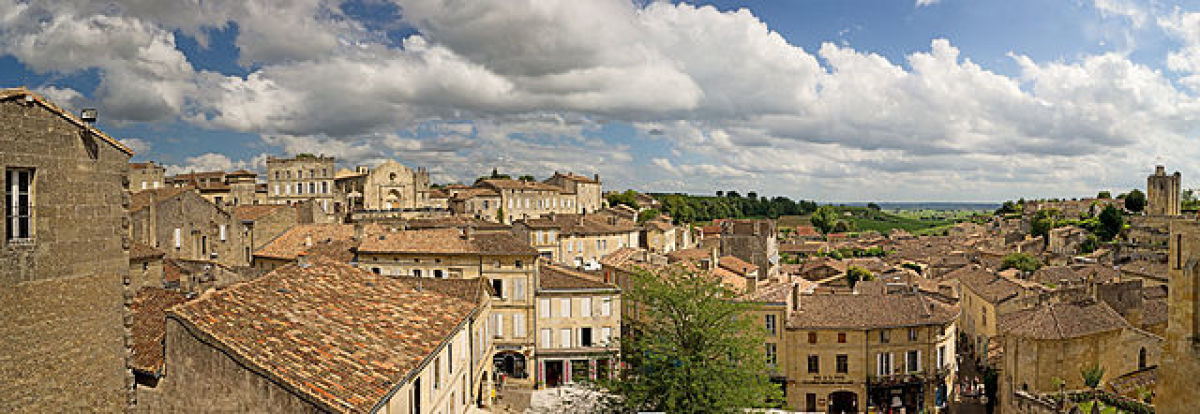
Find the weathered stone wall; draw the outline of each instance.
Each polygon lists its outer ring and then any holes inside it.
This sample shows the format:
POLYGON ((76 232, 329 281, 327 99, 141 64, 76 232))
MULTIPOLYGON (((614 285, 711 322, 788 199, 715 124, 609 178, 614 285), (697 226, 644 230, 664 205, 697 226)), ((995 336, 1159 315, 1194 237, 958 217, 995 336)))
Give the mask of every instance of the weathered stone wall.
POLYGON ((1168 323, 1165 348, 1159 375, 1157 395, 1155 402, 1157 411, 1163 413, 1185 413, 1195 409, 1197 393, 1200 388, 1200 302, 1200 223, 1193 221, 1180 221, 1171 224, 1170 260, 1168 264, 1170 277, 1168 303, 1168 323))
POLYGON ((128 190, 135 192, 147 189, 152 189, 165 187, 165 168, 150 162, 145 168, 130 168, 128 190))
POLYGON ((166 252, 166 257, 193 260, 211 260, 211 253, 217 253, 216 262, 231 266, 249 266, 249 259, 245 254, 241 239, 242 233, 240 224, 235 226, 233 216, 192 191, 188 191, 143 210, 132 213, 133 229, 132 234, 142 242, 166 252), (178 227, 180 238, 178 248, 175 242, 175 231, 178 227), (225 225, 225 239, 221 240, 220 227, 225 225))
MULTIPOLYGON (((0 242, 0 317, 5 321, 0 328, 0 412, 122 411, 126 406, 132 378, 126 369, 126 297, 123 280, 128 271, 128 244, 122 237, 128 224, 126 185, 129 155, 37 104, 27 104, 20 100, 0 101, 0 170, 14 167, 35 169, 33 189, 33 239, 24 243, 0 242)), ((6 178, 0 172, 0 187, 4 187, 6 178)), ((0 222, 0 235, 6 224, 0 222)))
POLYGON ((163 287, 164 279, 164 272, 162 258, 149 258, 137 261, 131 261, 129 264, 129 288, 132 292, 136 292, 145 286, 163 287))
POLYGON ((1147 178, 1147 204, 1145 209, 1146 215, 1180 215, 1180 207, 1181 176, 1179 172, 1170 175, 1166 175, 1164 166, 1156 166, 1156 172, 1147 178))
POLYGON ((778 247, 775 222, 771 220, 758 220, 750 223, 726 222, 723 226, 720 241, 720 256, 733 256, 753 264, 759 267, 759 278, 764 280, 777 274, 777 269, 772 260, 778 260, 778 247), (754 230, 749 230, 749 226, 753 226, 754 230))
POLYGON ((165 412, 268 412, 291 413, 320 412, 317 407, 276 383, 248 368, 232 358, 223 351, 208 344, 195 336, 178 319, 166 318, 165 374, 155 388, 139 387, 136 411, 152 413, 165 412))

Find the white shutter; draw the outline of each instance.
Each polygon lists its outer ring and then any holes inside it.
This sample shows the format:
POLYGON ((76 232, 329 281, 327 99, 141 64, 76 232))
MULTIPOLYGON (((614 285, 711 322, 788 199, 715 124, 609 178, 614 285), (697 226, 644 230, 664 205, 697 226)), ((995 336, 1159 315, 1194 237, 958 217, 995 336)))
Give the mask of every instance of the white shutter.
POLYGON ((612 328, 608 327, 601 328, 600 342, 604 344, 610 343, 611 339, 611 329, 612 328))
POLYGON ((539 305, 538 305, 541 318, 551 318, 551 303, 550 299, 543 298, 539 300, 539 305))
POLYGON ((181 229, 179 228, 175 228, 173 234, 174 243, 174 247, 177 248, 177 249, 181 247, 181 229))
POLYGON ((500 337, 504 337, 504 324, 505 314, 497 314, 497 327, 496 336, 500 337))
POLYGON ((571 298, 564 298, 560 300, 560 317, 566 318, 570 318, 572 314, 571 313, 571 298))
POLYGON ((541 329, 542 345, 543 348, 551 348, 551 339, 552 333, 550 329, 541 329))
POLYGON ((518 300, 525 301, 525 279, 515 279, 513 285, 513 296, 512 300, 518 300))
POLYGON ((917 366, 915 371, 920 371, 922 366, 922 355, 920 350, 918 350, 917 353, 917 366))
POLYGON ((607 317, 611 316, 612 306, 612 299, 608 297, 602 299, 601 316, 607 317))
POLYGON ((219 237, 221 241, 226 241, 226 226, 225 224, 221 224, 220 226, 219 224, 219 237))
POLYGON ((885 375, 884 373, 883 364, 883 354, 881 354, 883 353, 877 354, 877 371, 876 375, 881 377, 885 375))
POLYGON ((585 318, 590 318, 592 315, 592 300, 589 296, 588 298, 581 298, 581 316, 585 318))
POLYGON ((519 338, 523 338, 526 336, 525 319, 525 314, 519 314, 513 316, 513 337, 519 338))
POLYGON ((572 333, 570 328, 560 329, 560 348, 570 348, 572 341, 571 333, 572 333))

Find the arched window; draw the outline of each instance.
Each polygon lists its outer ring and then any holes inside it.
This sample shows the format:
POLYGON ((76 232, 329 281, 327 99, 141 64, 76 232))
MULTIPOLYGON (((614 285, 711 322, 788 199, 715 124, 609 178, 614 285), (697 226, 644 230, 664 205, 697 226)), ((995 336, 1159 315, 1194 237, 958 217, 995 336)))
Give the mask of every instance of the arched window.
POLYGON ((1138 369, 1142 369, 1146 368, 1147 364, 1147 350, 1143 347, 1139 350, 1138 363, 1138 369))

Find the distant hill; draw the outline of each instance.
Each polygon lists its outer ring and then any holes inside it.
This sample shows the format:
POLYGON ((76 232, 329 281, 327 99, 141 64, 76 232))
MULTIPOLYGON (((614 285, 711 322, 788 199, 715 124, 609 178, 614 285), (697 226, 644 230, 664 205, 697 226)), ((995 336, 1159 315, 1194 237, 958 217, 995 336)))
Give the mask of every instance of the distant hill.
MULTIPOLYGON (((1000 207, 1002 203, 974 202, 876 202, 883 210, 939 210, 950 211, 973 210, 994 210, 1000 207)), ((846 202, 842 203, 829 203, 835 205, 858 206, 866 206, 868 202, 846 202)))

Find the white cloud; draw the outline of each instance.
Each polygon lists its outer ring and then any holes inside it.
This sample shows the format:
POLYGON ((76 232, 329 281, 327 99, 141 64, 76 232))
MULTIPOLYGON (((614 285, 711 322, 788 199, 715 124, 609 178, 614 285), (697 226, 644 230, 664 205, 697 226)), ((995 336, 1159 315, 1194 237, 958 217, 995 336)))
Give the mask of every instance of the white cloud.
POLYGON ((248 160, 232 160, 227 155, 218 153, 207 153, 187 158, 184 163, 179 165, 169 164, 165 165, 167 175, 197 172, 214 171, 218 170, 229 171, 240 169, 245 169, 253 171, 265 172, 267 154, 261 154, 248 160))
POLYGON ((1149 17, 1149 13, 1133 0, 1094 0, 1094 5, 1104 16, 1122 16, 1128 19, 1135 28, 1141 28, 1149 17))
POLYGON ((916 7, 930 6, 938 3, 942 0, 916 0, 916 4, 915 2, 916 7))
POLYGON ((136 138, 124 138, 117 140, 121 143, 133 150, 135 153, 140 154, 147 152, 151 149, 151 143, 147 140, 136 138))

